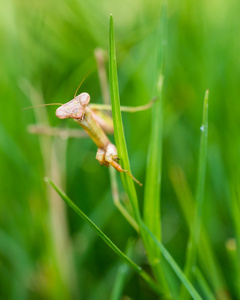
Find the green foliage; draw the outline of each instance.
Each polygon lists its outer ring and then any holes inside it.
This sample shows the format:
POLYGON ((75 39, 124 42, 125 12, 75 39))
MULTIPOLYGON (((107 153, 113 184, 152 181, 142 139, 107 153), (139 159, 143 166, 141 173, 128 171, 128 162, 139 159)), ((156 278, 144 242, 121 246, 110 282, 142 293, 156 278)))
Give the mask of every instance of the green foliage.
MULTIPOLYGON (((199 234, 193 260, 197 267, 191 270, 191 275, 184 285, 201 295, 202 299, 239 299, 239 217, 240 213, 239 196, 239 103, 238 99, 240 66, 239 61, 239 1, 169 1, 166 18, 167 35, 164 80, 161 98, 156 90, 156 71, 159 67, 155 46, 162 43, 159 33, 159 17, 162 4, 155 0, 145 1, 74 1, 14 1, 3 0, 1 4, 0 33, 1 64, 0 77, 0 181, 0 299, 107 299, 113 293, 112 286, 122 285, 115 293, 129 296, 134 299, 156 299, 156 293, 128 267, 123 280, 117 276, 120 260, 71 209, 66 208, 53 190, 42 181, 46 175, 65 191, 120 249, 125 249, 129 237, 137 237, 136 233, 112 202, 111 187, 107 168, 100 166, 95 159, 96 147, 89 139, 68 139, 30 134, 27 128, 31 124, 49 125, 66 129, 80 129, 70 120, 58 120, 54 113, 55 107, 39 108, 32 110, 21 110, 27 106, 44 103, 65 102, 72 99, 78 84, 88 71, 92 71, 79 90, 89 92, 92 103, 102 103, 102 98, 94 52, 99 47, 108 52, 109 13, 113 13, 114 21, 119 93, 121 105, 132 106, 143 105, 154 97, 159 98, 152 112, 148 111, 131 114, 124 113, 122 117, 131 170, 135 177, 143 183, 143 187, 137 187, 126 175, 122 186, 118 179, 119 193, 124 208, 128 210, 132 218, 136 216, 125 194, 126 180, 131 187, 139 213, 157 238, 154 244, 165 245, 161 250, 161 269, 166 276, 169 289, 175 300, 179 294, 181 284, 179 277, 186 262, 187 242, 193 232, 194 219, 196 204, 201 212, 201 226, 195 224, 194 239, 199 234), (203 96, 207 88, 210 92, 209 103, 208 145, 205 159, 206 165, 205 189, 197 192, 198 197, 194 197, 200 172, 198 158, 202 148, 200 144, 203 96), (175 273, 164 257, 164 248, 175 262, 175 273)), ((142 244, 138 241, 132 246, 131 259, 159 284, 158 273, 152 274, 142 244)), ((122 157, 122 151, 115 134, 114 138, 122 157)))

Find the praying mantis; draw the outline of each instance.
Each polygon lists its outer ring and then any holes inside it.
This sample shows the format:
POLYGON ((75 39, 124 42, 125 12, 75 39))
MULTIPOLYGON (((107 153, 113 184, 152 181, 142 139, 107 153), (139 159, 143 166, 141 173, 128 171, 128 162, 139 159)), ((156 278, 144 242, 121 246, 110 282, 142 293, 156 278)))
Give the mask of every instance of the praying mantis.
MULTIPOLYGON (((118 171, 127 173, 137 184, 142 185, 129 171, 123 169, 118 162, 118 156, 117 149, 115 145, 111 143, 106 134, 106 132, 113 132, 113 126, 111 118, 109 116, 101 114, 100 113, 99 109, 109 110, 111 106, 105 105, 99 105, 89 104, 90 100, 90 96, 87 92, 83 92, 68 102, 60 106, 56 111, 56 116, 60 119, 66 119, 70 118, 77 122, 87 133, 89 136, 98 147, 96 157, 100 164, 108 167, 110 166, 114 167, 118 171)), ((122 107, 123 111, 135 112, 147 109, 153 104, 154 99, 145 105, 137 107, 122 107)))

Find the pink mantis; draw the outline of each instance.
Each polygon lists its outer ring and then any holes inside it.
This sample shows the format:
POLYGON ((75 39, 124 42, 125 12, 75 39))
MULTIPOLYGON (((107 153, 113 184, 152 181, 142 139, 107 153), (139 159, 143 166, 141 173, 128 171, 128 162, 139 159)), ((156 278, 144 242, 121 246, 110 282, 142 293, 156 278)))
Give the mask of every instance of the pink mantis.
MULTIPOLYGON (((109 167, 110 165, 120 172, 125 172, 137 183, 141 186, 142 184, 128 171, 123 169, 118 162, 118 155, 116 146, 110 142, 105 132, 113 132, 113 128, 112 121, 110 117, 105 115, 99 115, 99 108, 105 107, 106 110, 111 108, 107 105, 89 105, 90 99, 90 95, 84 92, 77 96, 75 98, 59 107, 56 111, 56 116, 60 119, 65 119, 70 118, 77 122, 87 133, 93 141, 98 147, 96 158, 100 164, 109 167)), ((146 109, 150 107, 152 103, 152 101, 147 104, 143 106, 137 107, 122 107, 122 111, 138 111, 146 109)))

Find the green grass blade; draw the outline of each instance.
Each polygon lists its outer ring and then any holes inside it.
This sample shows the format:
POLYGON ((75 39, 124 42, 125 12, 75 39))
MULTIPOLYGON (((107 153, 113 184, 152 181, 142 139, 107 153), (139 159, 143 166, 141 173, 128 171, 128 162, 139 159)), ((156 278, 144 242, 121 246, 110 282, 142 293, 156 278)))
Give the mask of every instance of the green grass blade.
POLYGON ((45 181, 51 185, 58 194, 65 202, 67 204, 93 229, 110 248, 128 265, 142 277, 145 281, 157 294, 162 296, 162 293, 159 287, 152 279, 144 270, 125 255, 97 226, 94 222, 87 217, 81 209, 77 207, 69 197, 58 187, 53 183, 51 179, 45 177, 45 181))
MULTIPOLYGON (((113 18, 110 14, 110 21, 109 44, 109 70, 110 92, 111 98, 112 110, 114 129, 114 136, 116 144, 118 150, 118 154, 123 168, 131 173, 126 143, 124 133, 120 108, 120 101, 118 84, 117 67, 116 57, 115 50, 115 41, 113 23, 113 18)), ((133 181, 128 175, 122 173, 121 176, 124 187, 130 199, 133 209, 134 216, 137 223, 140 224, 140 214, 139 212, 137 195, 133 181)))
POLYGON ((170 254, 160 241, 153 235, 147 227, 143 224, 144 227, 148 232, 154 242, 158 247, 161 251, 161 252, 164 257, 168 262, 180 280, 189 292, 193 299, 199 300, 202 299, 201 297, 191 283, 186 277, 182 271, 174 260, 170 254))
POLYGON ((152 107, 152 125, 149 144, 148 153, 146 173, 146 179, 144 195, 144 219, 145 223, 160 240, 161 233, 160 214, 160 195, 161 173, 162 147, 162 132, 163 116, 162 112, 163 72, 165 57, 165 51, 166 39, 165 35, 166 19, 166 13, 164 9, 161 20, 160 27, 157 33, 156 40, 158 41, 157 48, 157 59, 155 80, 154 87, 154 95, 157 99, 152 107))
MULTIPOLYGON (((166 8, 164 4, 161 18, 158 29, 156 33, 156 39, 157 43, 156 48, 156 66, 154 88, 154 96, 156 96, 158 100, 153 104, 152 111, 152 125, 149 144, 147 161, 146 178, 144 197, 144 222, 159 240, 161 240, 161 225, 160 202, 161 171, 162 151, 162 133, 163 115, 162 111, 163 85, 163 77, 165 57, 166 39, 166 8)), ((165 289, 168 290, 166 280, 160 263, 156 264, 156 262, 160 260, 160 252, 151 239, 148 239, 147 246, 147 251, 149 255, 149 259, 153 269, 155 276, 159 283, 164 285, 165 289)))
MULTIPOLYGON (((203 117, 201 129, 202 133, 201 134, 200 150, 199 157, 198 173, 196 198, 194 219, 193 228, 190 234, 187 251, 185 267, 185 274, 188 278, 192 278, 192 270, 196 263, 196 258, 197 250, 200 238, 200 232, 202 211, 204 194, 205 176, 206 171, 207 149, 208 123, 208 89, 205 94, 203 110, 203 117)), ((183 286, 180 293, 180 299, 184 300, 187 299, 186 291, 183 286)))
POLYGON ((200 236, 200 231, 201 221, 202 211, 204 196, 205 176, 206 172, 207 150, 208 125, 208 97, 209 91, 207 90, 205 94, 204 102, 203 115, 203 119, 201 129, 202 132, 201 137, 200 151, 199 160, 199 167, 197 184, 196 205, 196 213, 195 220, 194 233, 195 241, 196 245, 198 245, 200 236))
POLYGON ((173 258, 164 246, 153 234, 146 225, 142 222, 142 226, 148 233, 152 240, 155 244, 160 250, 162 254, 172 268, 175 273, 182 283, 186 288, 191 296, 192 296, 194 300, 198 300, 202 299, 194 287, 184 274, 177 264, 173 258))
MULTIPOLYGON (((208 278, 208 280, 214 288, 215 294, 217 295, 223 293, 220 291, 226 291, 227 296, 227 289, 223 274, 216 256, 214 252, 209 238, 207 232, 202 225, 200 239, 201 247, 202 248, 198 248, 198 253, 201 266, 208 278)), ((177 198, 179 202, 188 226, 190 232, 191 231, 192 225, 192 217, 194 214, 194 198, 191 192, 187 181, 183 171, 179 167, 170 169, 170 177, 177 195, 177 198)), ((228 299, 227 297, 224 299, 228 299)))
MULTIPOLYGON (((109 78, 110 82, 110 88, 112 107, 113 122, 114 126, 115 140, 119 155, 122 164, 124 169, 130 171, 130 166, 124 134, 121 114, 120 105, 117 71, 117 67, 115 49, 115 43, 113 23, 113 19, 111 14, 110 19, 110 32, 109 41, 110 49, 109 54, 110 74, 109 78)), ((161 287, 165 294, 169 293, 166 282, 164 280, 161 269, 161 265, 159 262, 159 255, 156 261, 154 262, 150 259, 153 257, 155 258, 155 254, 153 255, 151 254, 152 248, 148 248, 149 242, 148 233, 144 230, 142 230, 141 223, 141 218, 139 210, 138 201, 135 188, 133 181, 130 177, 123 174, 122 177, 124 187, 130 199, 132 205, 134 217, 139 226, 140 231, 146 251, 150 260, 154 266, 154 271, 155 275, 159 282, 161 287)), ((159 249, 154 249, 159 253, 159 249)))
POLYGON ((113 168, 109 168, 110 179, 111 183, 112 196, 114 203, 115 207, 116 206, 123 216, 136 231, 137 232, 139 233, 139 227, 135 220, 131 215, 129 212, 121 202, 120 199, 117 181, 116 175, 117 171, 113 168))
MULTIPOLYGON (((123 291, 126 280, 126 278, 129 272, 129 266, 125 263, 121 263, 118 269, 112 292, 110 299, 111 300, 118 300, 122 298, 123 291)), ((126 251, 127 256, 130 257, 131 257, 133 251, 133 247, 134 245, 133 240, 129 240, 127 244, 126 251)))
MULTIPOLYGON (((128 157, 125 139, 123 130, 121 114, 120 109, 120 105, 118 87, 117 73, 115 51, 114 39, 113 24, 113 20, 111 15, 110 18, 110 88, 112 101, 112 105, 114 126, 116 144, 118 149, 120 158, 123 160, 123 167, 130 171, 130 167, 128 157)), ((129 196, 132 200, 133 209, 135 210, 136 216, 135 214, 136 219, 140 224, 140 232, 142 227, 144 229, 141 234, 144 234, 143 240, 146 236, 146 233, 151 236, 152 239, 162 253, 165 258, 171 266, 179 278, 184 284, 194 299, 201 299, 197 292, 190 282, 189 282, 171 256, 167 251, 163 245, 159 242, 147 227, 141 220, 138 208, 137 198, 131 198, 136 197, 136 193, 135 188, 133 182, 129 177, 125 177, 126 189, 129 196)))
POLYGON ((215 295, 212 292, 206 280, 198 268, 196 268, 194 274, 196 278, 198 283, 202 290, 206 298, 206 299, 210 300, 214 300, 215 299, 215 295))

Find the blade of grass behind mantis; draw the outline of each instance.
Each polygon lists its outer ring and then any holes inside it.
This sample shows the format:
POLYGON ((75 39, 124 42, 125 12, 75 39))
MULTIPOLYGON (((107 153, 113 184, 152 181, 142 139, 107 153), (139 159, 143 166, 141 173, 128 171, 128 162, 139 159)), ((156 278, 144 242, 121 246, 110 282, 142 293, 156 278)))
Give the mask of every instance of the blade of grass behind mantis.
MULTIPOLYGON (((94 223, 94 222, 87 217, 80 208, 78 208, 68 196, 48 178, 45 178, 45 181, 49 183, 64 201, 88 224, 117 255, 128 265, 141 276, 144 280, 157 294, 161 296, 161 299, 166 299, 165 295, 162 294, 161 287, 153 281, 151 277, 139 266, 126 256, 94 223)), ((170 254, 160 241, 159 241, 141 220, 141 226, 149 235, 160 250, 162 254, 166 260, 172 268, 179 279, 186 287, 189 292, 194 300, 201 300, 201 297, 191 283, 186 277, 181 270, 170 254)))
MULTIPOLYGON (((144 192, 144 222, 159 240, 161 240, 161 226, 160 203, 161 172, 162 150, 162 133, 163 115, 162 111, 163 85, 163 76, 165 59, 166 37, 166 6, 164 3, 161 18, 159 23, 159 27, 156 33, 156 39, 157 43, 156 48, 156 66, 154 84, 154 96, 156 96, 158 100, 153 104, 152 111, 152 125, 149 144, 147 162, 145 191, 144 192)), ((149 259, 153 269, 155 276, 159 283, 164 284, 165 288, 168 289, 165 277, 162 268, 160 259, 160 252, 151 239, 148 239, 147 247, 147 251, 149 254, 149 259)))
MULTIPOLYGON (((189 279, 192 278, 192 271, 196 263, 197 250, 200 238, 200 233, 202 213, 203 202, 205 181, 206 165, 207 153, 207 147, 208 125, 208 89, 205 94, 203 110, 203 116, 201 130, 201 137, 199 159, 198 170, 197 187, 196 196, 195 211, 193 223, 193 227, 190 233, 190 237, 188 243, 187 253, 186 257, 185 270, 184 269, 185 274, 189 279)), ((180 292, 180 299, 184 300, 188 298, 187 291, 183 285, 180 292)))
POLYGON ((77 207, 69 197, 48 178, 45 178, 45 181, 49 183, 59 195, 77 214, 94 230, 111 249, 128 265, 143 278, 143 279, 158 295, 163 296, 159 286, 155 283, 151 277, 139 266, 130 259, 111 241, 92 220, 87 217, 80 208, 77 207))

